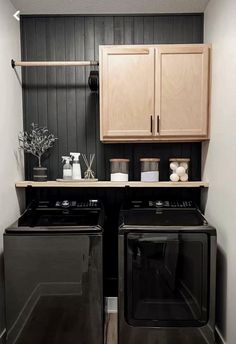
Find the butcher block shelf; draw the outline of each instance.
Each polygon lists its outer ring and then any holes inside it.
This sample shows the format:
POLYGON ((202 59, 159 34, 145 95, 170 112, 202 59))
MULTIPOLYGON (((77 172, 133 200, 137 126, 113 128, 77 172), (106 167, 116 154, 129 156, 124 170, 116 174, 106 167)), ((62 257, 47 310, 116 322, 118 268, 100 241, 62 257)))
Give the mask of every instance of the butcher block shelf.
POLYGON ((157 182, 146 182, 136 181, 122 182, 100 181, 89 182, 71 181, 67 181, 65 182, 55 181, 37 182, 31 181, 19 181, 15 184, 17 188, 35 187, 54 188, 62 188, 95 187, 103 188, 122 187, 132 187, 139 188, 137 187, 146 188, 152 188, 150 187, 157 188, 189 188, 208 187, 209 183, 204 181, 200 181, 178 182, 163 181, 157 182))

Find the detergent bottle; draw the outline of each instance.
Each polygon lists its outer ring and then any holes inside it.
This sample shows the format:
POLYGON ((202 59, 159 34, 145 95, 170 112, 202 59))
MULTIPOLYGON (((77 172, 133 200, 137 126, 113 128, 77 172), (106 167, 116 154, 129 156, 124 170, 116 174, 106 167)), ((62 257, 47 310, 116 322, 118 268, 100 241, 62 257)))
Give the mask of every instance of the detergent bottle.
POLYGON ((75 180, 80 180, 81 178, 81 168, 79 160, 80 154, 81 153, 70 153, 70 157, 71 156, 73 157, 72 174, 72 179, 75 180))
POLYGON ((63 179, 66 180, 71 180, 72 178, 72 167, 70 163, 71 161, 71 157, 69 156, 62 156, 62 162, 64 163, 63 168, 63 179))

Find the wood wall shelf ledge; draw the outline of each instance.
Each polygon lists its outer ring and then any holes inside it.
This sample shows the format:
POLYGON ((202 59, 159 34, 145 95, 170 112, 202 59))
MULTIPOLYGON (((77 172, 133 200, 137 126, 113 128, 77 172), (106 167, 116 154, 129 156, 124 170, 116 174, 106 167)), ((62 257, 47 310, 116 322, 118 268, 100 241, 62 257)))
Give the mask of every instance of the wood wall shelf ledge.
POLYGON ((71 181, 71 182, 65 181, 67 182, 51 181, 42 182, 26 181, 19 181, 14 185, 18 188, 34 187, 39 188, 37 187, 50 188, 63 188, 90 187, 110 188, 117 187, 124 187, 145 188, 145 187, 149 188, 153 187, 154 188, 192 188, 205 187, 209 187, 209 183, 204 181, 199 181, 177 182, 164 181, 156 182, 143 182, 139 181, 119 182, 104 181, 90 182, 71 181))

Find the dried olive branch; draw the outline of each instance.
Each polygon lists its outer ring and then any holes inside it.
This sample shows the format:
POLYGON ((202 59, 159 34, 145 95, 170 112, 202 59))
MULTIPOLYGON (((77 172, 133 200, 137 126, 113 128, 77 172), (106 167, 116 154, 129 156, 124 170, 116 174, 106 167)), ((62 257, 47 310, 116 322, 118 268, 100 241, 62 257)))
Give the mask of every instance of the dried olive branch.
POLYGON ((54 135, 50 133, 48 129, 45 127, 41 128, 36 124, 32 123, 31 126, 31 130, 28 132, 20 132, 19 137, 19 144, 20 148, 24 150, 27 153, 29 153, 36 157, 37 157, 39 167, 41 167, 41 160, 43 155, 49 148, 53 147, 54 144, 57 139, 54 135))

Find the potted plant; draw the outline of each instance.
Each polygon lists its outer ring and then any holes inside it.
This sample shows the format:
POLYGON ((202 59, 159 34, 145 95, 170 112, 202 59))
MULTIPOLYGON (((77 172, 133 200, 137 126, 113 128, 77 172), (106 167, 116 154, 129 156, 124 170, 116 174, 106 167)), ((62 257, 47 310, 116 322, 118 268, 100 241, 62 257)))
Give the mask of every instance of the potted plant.
POLYGON ((19 137, 19 142, 20 148, 24 150, 26 153, 30 153, 38 159, 38 167, 33 167, 33 181, 47 181, 47 168, 42 166, 42 158, 45 153, 52 147, 57 139, 46 127, 40 127, 36 124, 32 123, 31 125, 31 129, 29 132, 25 131, 24 132, 20 132, 19 137))

